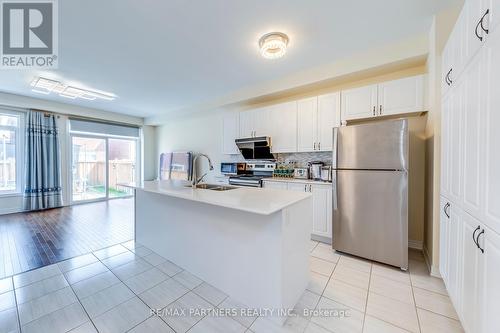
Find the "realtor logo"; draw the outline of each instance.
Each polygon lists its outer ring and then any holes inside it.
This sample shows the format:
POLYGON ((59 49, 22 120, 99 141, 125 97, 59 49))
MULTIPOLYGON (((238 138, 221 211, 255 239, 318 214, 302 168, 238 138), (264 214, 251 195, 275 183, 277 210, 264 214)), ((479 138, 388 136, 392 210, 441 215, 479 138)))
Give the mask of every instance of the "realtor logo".
POLYGON ((57 68, 57 48, 58 44, 57 23, 57 0, 33 0, 29 1, 4 0, 0 0, 1 8, 1 17, 2 21, 1 28, 1 69, 11 68, 15 69, 46 68, 57 68))

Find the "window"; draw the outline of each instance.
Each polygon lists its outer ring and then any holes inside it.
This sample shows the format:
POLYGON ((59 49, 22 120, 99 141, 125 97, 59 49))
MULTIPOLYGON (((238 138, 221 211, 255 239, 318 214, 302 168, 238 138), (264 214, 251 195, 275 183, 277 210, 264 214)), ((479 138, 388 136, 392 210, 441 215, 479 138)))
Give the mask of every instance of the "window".
POLYGON ((22 146, 21 148, 22 137, 20 128, 22 124, 21 114, 16 112, 8 111, 0 109, 0 194, 17 193, 21 192, 22 156, 22 146))

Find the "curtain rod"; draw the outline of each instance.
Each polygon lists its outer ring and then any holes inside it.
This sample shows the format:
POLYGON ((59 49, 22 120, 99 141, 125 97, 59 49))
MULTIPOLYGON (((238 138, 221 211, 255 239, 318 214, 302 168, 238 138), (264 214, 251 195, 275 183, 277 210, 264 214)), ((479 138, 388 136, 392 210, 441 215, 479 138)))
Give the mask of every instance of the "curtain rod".
POLYGON ((65 116, 69 118, 76 119, 86 120, 91 121, 104 123, 113 124, 131 127, 141 128, 143 125, 132 124, 128 123, 102 119, 98 118, 67 114, 33 108, 23 108, 11 106, 10 105, 0 104, 0 108, 10 109, 11 110, 25 113, 31 110, 42 112, 47 115, 48 114, 53 114, 60 118, 61 116, 65 116))

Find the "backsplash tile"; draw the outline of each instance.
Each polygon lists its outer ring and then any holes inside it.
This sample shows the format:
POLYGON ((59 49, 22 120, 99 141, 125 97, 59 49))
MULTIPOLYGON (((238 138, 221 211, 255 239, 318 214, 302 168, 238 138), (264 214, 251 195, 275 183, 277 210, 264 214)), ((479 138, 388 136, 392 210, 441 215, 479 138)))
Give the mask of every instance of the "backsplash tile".
POLYGON ((299 167, 306 167, 309 162, 316 161, 320 161, 328 165, 332 165, 332 152, 302 152, 300 153, 284 153, 276 154, 277 162, 286 164, 291 163, 295 163, 299 167))

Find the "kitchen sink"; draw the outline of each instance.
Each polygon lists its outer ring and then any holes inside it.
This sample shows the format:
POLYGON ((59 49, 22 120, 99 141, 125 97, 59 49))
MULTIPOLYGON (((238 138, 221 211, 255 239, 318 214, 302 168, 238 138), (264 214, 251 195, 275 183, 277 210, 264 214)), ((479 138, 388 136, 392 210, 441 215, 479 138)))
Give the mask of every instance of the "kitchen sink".
MULTIPOLYGON (((204 184, 198 184, 196 185, 196 189, 204 189, 218 191, 224 191, 236 189, 238 187, 233 186, 229 186, 213 184, 208 184, 202 183, 204 184)), ((186 185, 186 187, 193 187, 190 185, 186 185)))

